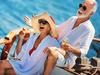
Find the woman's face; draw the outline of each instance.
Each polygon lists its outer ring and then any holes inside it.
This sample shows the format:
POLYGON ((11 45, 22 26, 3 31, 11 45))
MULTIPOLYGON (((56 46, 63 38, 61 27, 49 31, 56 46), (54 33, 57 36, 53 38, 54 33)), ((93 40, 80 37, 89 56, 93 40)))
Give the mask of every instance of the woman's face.
POLYGON ((43 33, 49 34, 51 30, 50 25, 47 23, 48 24, 44 24, 40 23, 39 26, 40 32, 43 33))

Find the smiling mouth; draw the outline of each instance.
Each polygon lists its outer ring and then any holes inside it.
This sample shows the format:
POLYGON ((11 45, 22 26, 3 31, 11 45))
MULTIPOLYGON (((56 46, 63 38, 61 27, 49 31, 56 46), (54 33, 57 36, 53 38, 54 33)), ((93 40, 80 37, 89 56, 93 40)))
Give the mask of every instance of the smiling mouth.
POLYGON ((44 27, 40 27, 40 29, 44 29, 44 27))
POLYGON ((80 11, 77 12, 80 14, 82 14, 82 12, 80 11))

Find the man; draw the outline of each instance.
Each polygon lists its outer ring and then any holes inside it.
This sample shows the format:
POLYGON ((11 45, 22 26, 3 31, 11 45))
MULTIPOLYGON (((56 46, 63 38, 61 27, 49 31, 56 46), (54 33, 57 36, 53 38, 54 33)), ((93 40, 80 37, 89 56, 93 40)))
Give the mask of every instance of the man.
POLYGON ((77 16, 72 17, 65 22, 59 26, 57 30, 58 30, 59 36, 58 40, 61 44, 61 48, 52 47, 46 48, 44 52, 48 54, 48 57, 45 64, 44 75, 50 75, 50 74, 55 66, 63 67, 70 68, 68 69, 72 68, 75 63, 76 58, 79 56, 83 56, 87 54, 89 47, 93 39, 95 32, 94 28, 92 24, 89 19, 90 19, 90 18, 95 12, 97 8, 97 4, 95 0, 86 0, 81 4, 79 6, 79 10, 78 8, 77 16))

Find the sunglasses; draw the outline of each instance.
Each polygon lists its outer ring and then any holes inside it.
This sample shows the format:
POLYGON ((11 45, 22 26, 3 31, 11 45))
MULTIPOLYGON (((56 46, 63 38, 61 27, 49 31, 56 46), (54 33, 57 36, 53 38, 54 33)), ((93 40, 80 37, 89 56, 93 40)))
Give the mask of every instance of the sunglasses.
POLYGON ((88 8, 82 4, 79 4, 79 8, 81 8, 82 7, 84 11, 88 8))
POLYGON ((48 21, 47 21, 43 19, 39 19, 38 22, 39 24, 43 24, 44 25, 49 24, 48 21))

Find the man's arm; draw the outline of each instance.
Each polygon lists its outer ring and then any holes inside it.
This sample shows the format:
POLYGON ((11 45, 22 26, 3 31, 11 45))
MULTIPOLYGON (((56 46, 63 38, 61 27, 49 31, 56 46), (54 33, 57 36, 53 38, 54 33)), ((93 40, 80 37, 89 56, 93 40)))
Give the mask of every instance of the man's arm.
POLYGON ((69 52, 71 52, 78 56, 82 55, 81 54, 81 51, 77 48, 74 47, 67 43, 65 44, 61 44, 61 48, 69 52))
POLYGON ((79 46, 79 48, 77 48, 73 46, 71 46, 71 45, 67 43, 66 45, 62 46, 63 49, 73 53, 74 54, 78 56, 85 55, 86 55, 89 49, 91 43, 94 37, 94 33, 87 33, 89 34, 84 34, 86 35, 82 37, 84 38, 81 38, 79 46))

